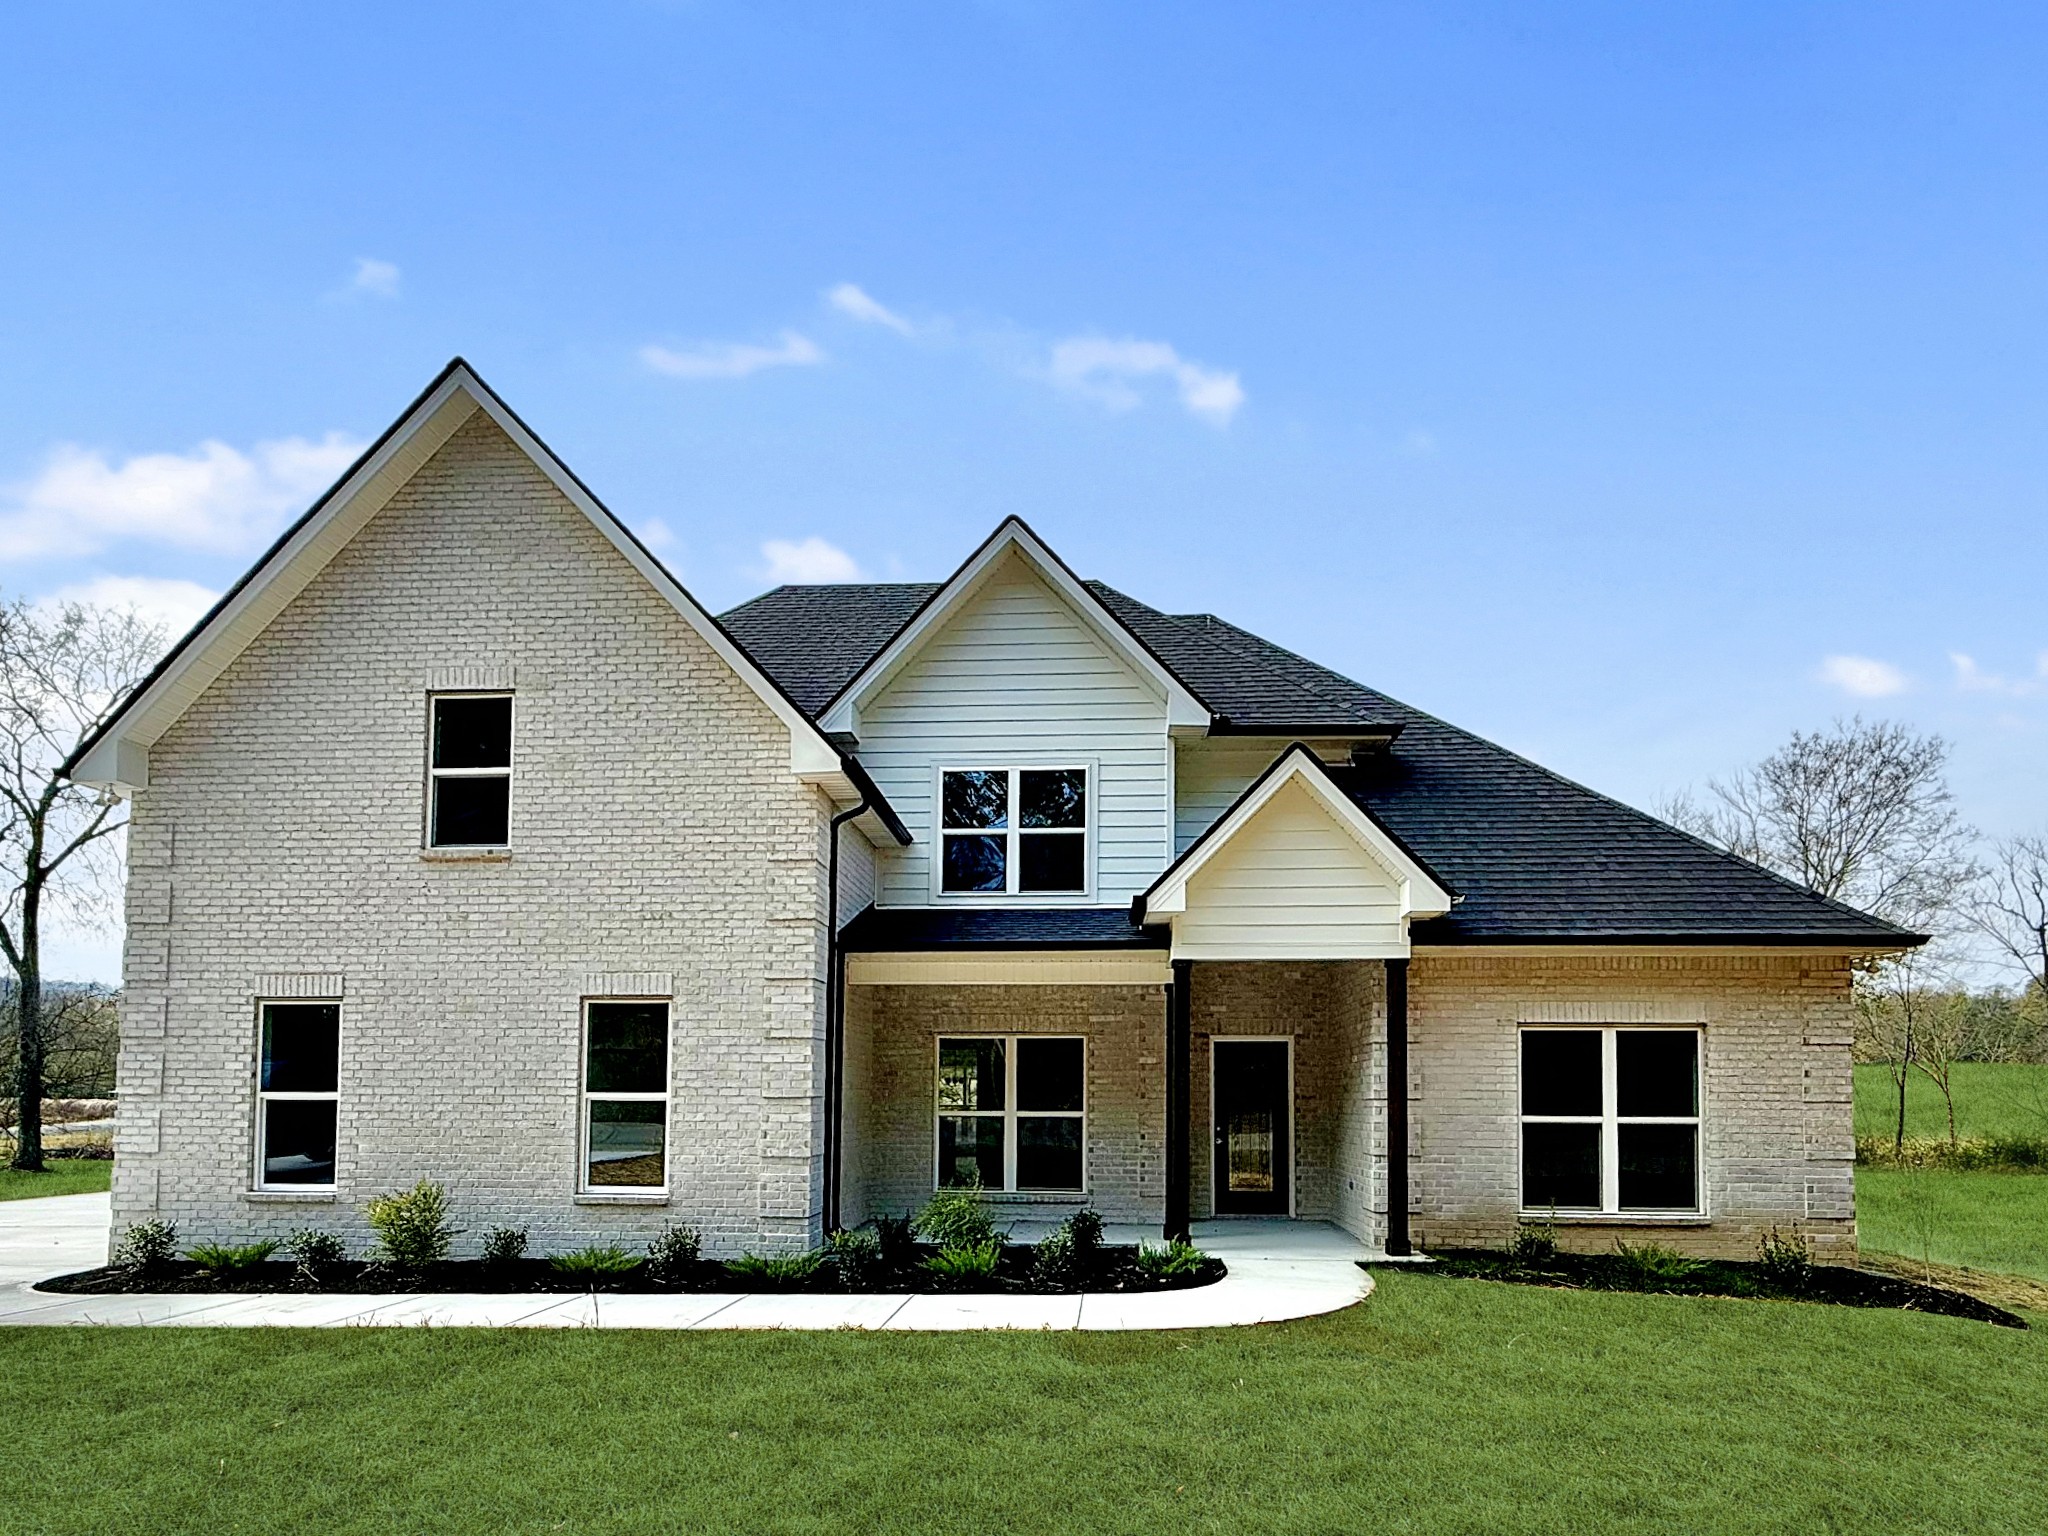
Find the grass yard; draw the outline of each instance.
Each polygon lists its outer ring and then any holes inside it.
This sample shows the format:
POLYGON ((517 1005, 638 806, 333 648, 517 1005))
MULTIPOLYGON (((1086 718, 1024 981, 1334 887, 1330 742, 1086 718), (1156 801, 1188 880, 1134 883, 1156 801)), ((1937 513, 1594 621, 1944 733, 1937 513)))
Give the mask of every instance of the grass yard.
POLYGON ((1865 1167, 1856 1171, 1856 1197, 1860 1244, 1864 1249, 1982 1270, 2020 1274, 2048 1283, 2048 1175, 1927 1169, 1892 1170, 1865 1167))
MULTIPOLYGON (((1960 1063, 1953 1069, 1958 1134, 1963 1137, 2023 1136, 2048 1138, 2048 1066, 2012 1064, 1960 1063)), ((1896 1089, 1882 1063, 1858 1065, 1855 1069, 1854 1127, 1858 1136, 1890 1136, 1896 1126, 1896 1089)), ((1947 1131, 1945 1108, 1937 1088, 1916 1070, 1908 1081, 1907 1130, 1908 1137, 1946 1137, 1947 1131)))
POLYGON ((2048 1481, 2039 1476, 2039 1426, 2048 1416, 2048 1335, 1909 1314, 1804 1305, 1568 1292, 1381 1271, 1379 1294, 1351 1311, 1302 1323, 1191 1334, 748 1335, 434 1330, 0 1330, 0 1378, 33 1412, 14 1415, 0 1469, 0 1528, 11 1533, 194 1532, 960 1532, 1023 1531, 1210 1532, 2010 1532, 2048 1529, 2048 1481))
POLYGON ((0 1201, 107 1191, 109 1187, 112 1165, 110 1160, 65 1159, 49 1161, 44 1173, 21 1173, 0 1165, 0 1201))

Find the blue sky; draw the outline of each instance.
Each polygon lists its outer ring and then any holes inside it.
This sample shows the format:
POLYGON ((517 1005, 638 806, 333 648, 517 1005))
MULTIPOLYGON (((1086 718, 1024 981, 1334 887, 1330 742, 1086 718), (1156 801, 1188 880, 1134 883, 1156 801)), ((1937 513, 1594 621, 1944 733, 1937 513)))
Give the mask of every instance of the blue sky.
MULTIPOLYGON (((0 75, 0 588, 126 595, 173 613, 222 588, 451 355, 463 353, 714 608, 746 598, 779 572, 937 578, 1008 512, 1024 514, 1076 567, 1174 611, 1210 609, 1637 804, 1756 758, 1791 730, 1859 709, 1946 733, 1966 814, 1994 833, 2048 824, 2047 335, 2048 12, 1974 5, 858 6, 635 5, 379 7, 69 6, 9 12, 0 75)), ((108 949, 80 942, 73 969, 103 967, 108 949)))

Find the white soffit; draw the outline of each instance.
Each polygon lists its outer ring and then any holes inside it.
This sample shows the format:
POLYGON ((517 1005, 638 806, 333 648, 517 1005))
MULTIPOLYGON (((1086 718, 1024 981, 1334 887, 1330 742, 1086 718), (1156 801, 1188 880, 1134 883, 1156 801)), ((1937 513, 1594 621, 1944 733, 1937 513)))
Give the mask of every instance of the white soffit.
POLYGON ((1286 786, 1299 785, 1330 817, 1335 827, 1348 835, 1397 885, 1403 919, 1424 918, 1448 914, 1454 897, 1358 805, 1332 784, 1312 751, 1297 743, 1141 897, 1140 921, 1149 922, 1186 913, 1189 881, 1226 848, 1286 786))
POLYGON ((179 645, 145 686, 126 703, 73 765, 70 776, 78 782, 129 791, 148 785, 148 749, 472 415, 484 411, 784 723, 791 735, 790 771, 847 799, 855 797, 838 751, 687 592, 466 364, 458 359, 378 442, 179 645))
POLYGON ((886 647, 842 689, 820 717, 826 731, 857 731, 858 705, 892 679, 1011 554, 1021 557, 1124 661, 1165 695, 1169 727, 1208 729, 1211 713, 1101 602, 1019 518, 1007 518, 886 647))
POLYGON ((942 952, 850 953, 847 958, 848 985, 1163 985, 1171 981, 1171 965, 1164 949, 1106 954, 1084 951, 1000 952, 942 952))

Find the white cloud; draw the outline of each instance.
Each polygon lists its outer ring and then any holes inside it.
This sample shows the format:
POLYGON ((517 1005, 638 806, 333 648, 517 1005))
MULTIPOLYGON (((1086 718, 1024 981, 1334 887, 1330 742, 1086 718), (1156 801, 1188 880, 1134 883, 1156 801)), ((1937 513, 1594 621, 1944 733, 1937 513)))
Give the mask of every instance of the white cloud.
POLYGON ((771 582, 806 584, 858 581, 863 576, 859 565, 849 554, 815 534, 800 541, 771 539, 760 547, 766 565, 762 575, 771 582))
POLYGON ((220 594, 198 583, 183 579, 140 576, 103 575, 56 589, 40 600, 40 606, 51 608, 74 602, 105 608, 132 609, 145 619, 160 626, 173 638, 191 628, 212 606, 220 594))
POLYGON ((1950 659, 1955 670, 1955 684, 1962 691, 1991 693, 2017 697, 2025 697, 2048 691, 2048 651, 2043 651, 2037 659, 2035 675, 2031 678, 2011 678, 1983 671, 1971 656, 1958 652, 1950 652, 1950 659))
POLYGON ((651 369, 673 377, 703 379, 744 377, 767 368, 786 366, 812 366, 823 362, 826 356, 812 341, 795 331, 783 331, 778 344, 773 347, 741 343, 708 343, 683 353, 653 344, 641 348, 641 360, 651 369))
POLYGON ((103 453, 67 443, 53 449, 37 477, 0 492, 0 560, 93 553, 120 539, 135 539, 224 552, 243 551, 273 531, 286 514, 302 509, 361 453, 362 444, 337 432, 317 441, 297 437, 258 443, 246 454, 218 440, 208 440, 188 454, 146 453, 115 464, 103 453))
POLYGON ((1905 692, 1911 683, 1905 673, 1891 664, 1877 659, 1846 654, 1826 656, 1819 670, 1819 679, 1856 697, 1869 698, 1885 697, 1905 692))
POLYGON ((657 517, 650 517, 639 523, 638 532, 643 541, 652 549, 658 552, 676 550, 681 542, 664 520, 657 517))
POLYGON ((399 267, 392 262, 368 257, 357 257, 355 269, 348 285, 350 290, 386 298, 396 297, 399 291, 401 275, 399 267))
POLYGON ((858 321, 884 326, 906 336, 911 335, 914 329, 910 322, 881 304, 858 286, 849 282, 839 284, 827 292, 827 299, 836 309, 858 321))
POLYGON ((1184 409, 1218 427, 1226 425, 1247 398, 1236 373, 1208 368, 1183 359, 1169 343, 1081 335, 1060 341, 1053 346, 1049 374, 1055 384, 1116 410, 1128 410, 1140 403, 1142 397, 1129 380, 1163 375, 1173 381, 1184 409))

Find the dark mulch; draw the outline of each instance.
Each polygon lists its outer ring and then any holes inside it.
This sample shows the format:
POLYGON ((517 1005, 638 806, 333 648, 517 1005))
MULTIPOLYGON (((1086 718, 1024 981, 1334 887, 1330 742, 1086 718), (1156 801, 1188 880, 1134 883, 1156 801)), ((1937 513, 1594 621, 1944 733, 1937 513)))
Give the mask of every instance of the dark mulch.
POLYGON ((1972 1296, 1890 1275, 1832 1265, 1813 1265, 1801 1275, 1786 1276, 1750 1262, 1713 1260, 1648 1265, 1624 1253, 1558 1253, 1542 1258, 1522 1258, 1501 1250, 1444 1250, 1431 1254, 1439 1262, 1416 1268, 1418 1273, 1564 1288, 1805 1301, 1859 1307, 1905 1310, 1976 1320, 2019 1329, 2029 1327, 2022 1317, 1972 1296))
POLYGON ((843 1286, 829 1261, 807 1277, 789 1282, 737 1274, 721 1262, 699 1262, 680 1283, 659 1283, 641 1267, 621 1275, 592 1277, 560 1273, 544 1259, 523 1259, 507 1265, 486 1266, 479 1261, 453 1261, 406 1271, 354 1261, 323 1268, 317 1284, 308 1282, 291 1262, 271 1261, 219 1276, 181 1259, 145 1273, 107 1265, 38 1282, 37 1290, 72 1294, 261 1293, 381 1294, 388 1293, 581 1293, 591 1290, 630 1293, 749 1292, 842 1292, 901 1294, 916 1292, 1071 1294, 1082 1292, 1136 1293, 1180 1290, 1214 1283, 1226 1273, 1221 1260, 1209 1259, 1198 1272, 1162 1277, 1139 1267, 1135 1247, 1104 1247, 1084 1280, 1067 1286, 1033 1284, 1030 1272, 1033 1251, 1025 1246, 1006 1247, 993 1280, 972 1284, 943 1281, 918 1266, 938 1250, 919 1245, 905 1262, 888 1268, 860 1287, 843 1286))

